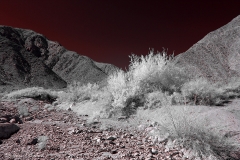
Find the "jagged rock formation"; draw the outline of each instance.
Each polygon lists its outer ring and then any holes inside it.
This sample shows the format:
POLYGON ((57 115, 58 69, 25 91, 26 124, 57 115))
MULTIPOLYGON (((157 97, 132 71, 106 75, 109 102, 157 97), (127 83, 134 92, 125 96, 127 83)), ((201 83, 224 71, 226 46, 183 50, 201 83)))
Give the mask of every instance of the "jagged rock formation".
POLYGON ((185 52, 175 57, 176 59, 175 61, 178 66, 186 67, 190 75, 195 76, 201 76, 205 77, 211 81, 220 81, 224 80, 225 81, 231 77, 240 75, 240 15, 239 17, 234 18, 231 22, 216 30, 206 35, 203 39, 199 41, 188 50, 185 52))
MULTIPOLYGON (((0 29, 0 79, 2 87, 6 87, 5 90, 11 86, 16 86, 20 87, 27 86, 40 86, 48 88, 50 87, 55 88, 59 88, 66 87, 66 82, 63 80, 46 65, 45 65, 41 59, 41 54, 40 56, 41 50, 35 47, 29 48, 28 49, 26 45, 30 46, 30 40, 28 43, 28 39, 24 39, 22 33, 10 27, 1 26, 0 29)), ((38 36, 35 41, 38 41, 38 36)), ((37 42, 36 45, 40 45, 37 42)))
POLYGON ((113 65, 95 62, 89 58, 85 56, 80 55, 73 51, 69 51, 62 46, 57 42, 50 41, 44 36, 31 30, 16 28, 5 26, 0 26, 0 84, 2 88, 4 85, 13 86, 20 86, 24 87, 29 86, 41 86, 47 88, 61 88, 66 87, 67 83, 71 83, 73 81, 80 81, 83 83, 97 83, 105 80, 109 74, 118 69, 113 65))

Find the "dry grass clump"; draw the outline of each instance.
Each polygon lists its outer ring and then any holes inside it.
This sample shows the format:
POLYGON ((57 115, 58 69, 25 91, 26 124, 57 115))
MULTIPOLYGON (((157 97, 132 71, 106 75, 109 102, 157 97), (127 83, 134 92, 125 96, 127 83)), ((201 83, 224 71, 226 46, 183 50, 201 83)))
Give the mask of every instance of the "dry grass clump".
POLYGON ((61 102, 78 103, 87 100, 93 100, 97 98, 97 93, 99 89, 99 85, 95 84, 88 83, 87 85, 83 85, 82 83, 78 82, 74 82, 70 84, 67 87, 66 91, 61 93, 58 97, 58 101, 61 102))
POLYGON ((2 99, 14 99, 27 98, 31 98, 40 100, 53 101, 58 97, 58 93, 59 92, 48 89, 45 89, 41 87, 34 87, 30 88, 27 88, 11 92, 2 97, 2 99))

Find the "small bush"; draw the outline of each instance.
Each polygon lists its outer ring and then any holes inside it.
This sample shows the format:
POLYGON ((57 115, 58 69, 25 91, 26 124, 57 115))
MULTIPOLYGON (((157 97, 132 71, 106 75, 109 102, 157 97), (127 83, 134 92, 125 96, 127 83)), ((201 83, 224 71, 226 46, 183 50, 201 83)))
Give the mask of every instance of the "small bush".
POLYGON ((89 83, 86 85, 81 84, 83 83, 78 82, 74 82, 69 85, 68 86, 66 92, 63 92, 60 94, 59 95, 58 101, 61 102, 65 102, 76 103, 81 102, 83 101, 92 99, 94 97, 96 100, 96 96, 93 95, 98 91, 99 87, 97 84, 93 84, 89 83))
POLYGON ((166 94, 168 93, 163 93, 160 91, 156 91, 148 94, 147 93, 145 105, 145 108, 149 109, 153 109, 161 107, 167 105, 171 104, 171 100, 170 99, 171 97, 166 94))
POLYGON ((157 71, 158 72, 155 72, 147 78, 145 84, 147 84, 151 90, 161 90, 164 94, 164 92, 168 92, 169 94, 173 94, 173 92, 180 92, 182 87, 184 83, 188 82, 190 78, 184 70, 183 68, 179 68, 174 66, 174 64, 169 62, 166 66, 163 67, 161 72, 157 71))
POLYGON ((19 115, 25 117, 29 115, 28 108, 25 106, 20 106, 19 105, 18 110, 19 115))
POLYGON ((47 136, 39 136, 38 139, 38 143, 37 147, 40 151, 41 150, 45 149, 48 138, 47 136))
POLYGON ((57 98, 58 94, 58 92, 47 89, 45 89, 41 87, 33 87, 31 88, 27 88, 16 91, 14 91, 4 96, 3 99, 12 99, 27 98, 31 98, 41 100, 48 101, 52 102, 53 101, 57 98))
POLYGON ((182 94, 186 99, 186 101, 191 103, 191 102, 195 105, 215 105, 218 103, 219 99, 223 99, 224 97, 222 96, 224 92, 225 91, 221 88, 217 88, 215 84, 208 82, 206 79, 202 78, 198 78, 200 79, 196 79, 184 84, 182 88, 181 89, 182 94))

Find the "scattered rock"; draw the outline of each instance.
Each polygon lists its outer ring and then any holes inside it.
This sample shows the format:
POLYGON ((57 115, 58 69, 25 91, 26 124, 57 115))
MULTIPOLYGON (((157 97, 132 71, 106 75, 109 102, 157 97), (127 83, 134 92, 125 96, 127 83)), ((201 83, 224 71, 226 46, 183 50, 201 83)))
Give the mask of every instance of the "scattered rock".
POLYGON ((77 134, 82 132, 82 130, 80 130, 76 127, 71 127, 66 130, 68 130, 68 134, 77 134))
POLYGON ((54 101, 52 104, 54 106, 56 106, 60 103, 58 101, 54 101))
POLYGON ((26 144, 28 145, 36 145, 38 143, 38 139, 37 138, 33 138, 35 139, 29 140, 31 141, 26 144))
POLYGON ((117 150, 111 150, 111 154, 116 154, 117 152, 117 150))
POLYGON ((127 119, 127 116, 122 116, 118 117, 118 120, 123 120, 127 119))
POLYGON ((11 123, 16 123, 16 119, 14 118, 9 121, 11 123))
POLYGON ((30 121, 34 118, 30 116, 31 117, 27 117, 26 116, 25 121, 30 121))
POLYGON ((12 123, 0 123, 0 138, 2 139, 6 139, 8 138, 13 134, 19 131, 20 128, 16 125, 12 123))
POLYGON ((158 150, 154 148, 152 148, 151 151, 152 154, 158 154, 158 150))
POLYGON ((116 138, 117 140, 116 136, 110 136, 106 139, 109 140, 114 141, 116 138))
POLYGON ((16 143, 20 144, 20 140, 18 139, 17 138, 16 143))
POLYGON ((8 121, 7 118, 3 117, 1 118, 0 119, 0 123, 4 123, 8 121))

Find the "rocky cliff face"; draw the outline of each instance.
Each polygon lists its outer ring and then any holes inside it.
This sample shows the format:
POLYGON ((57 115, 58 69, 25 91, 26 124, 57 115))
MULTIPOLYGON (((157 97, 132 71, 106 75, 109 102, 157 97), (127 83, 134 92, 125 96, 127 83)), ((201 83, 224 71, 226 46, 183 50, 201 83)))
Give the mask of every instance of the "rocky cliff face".
POLYGON ((4 85, 13 86, 20 86, 24 87, 29 86, 39 86, 47 88, 61 88, 66 87, 67 83, 71 83, 73 81, 80 81, 83 83, 97 83, 105 80, 109 74, 117 70, 117 66, 101 63, 95 62, 89 58, 72 51, 67 50, 57 42, 50 41, 44 36, 31 30, 22 29, 18 28, 14 28, 6 26, 0 26, 0 83, 2 88, 4 85))
POLYGON ((185 52, 175 57, 176 59, 176 64, 182 66, 186 67, 189 73, 193 76, 197 75, 198 76, 202 76, 212 81, 217 81, 226 80, 230 78, 228 77, 239 76, 240 74, 240 15, 239 17, 234 18, 231 22, 216 30, 206 35, 203 39, 199 41, 188 50, 185 52))

